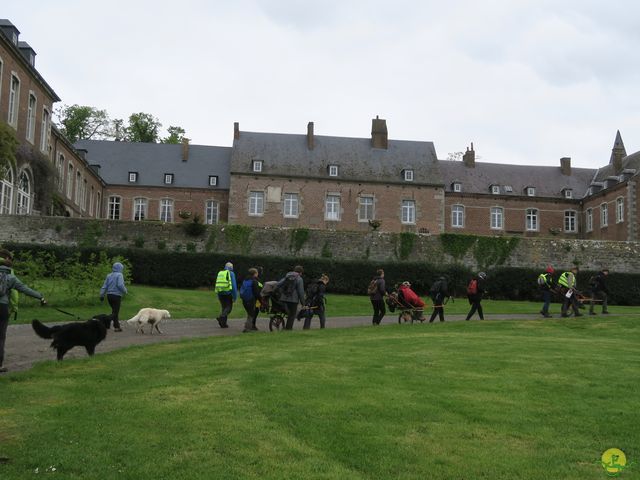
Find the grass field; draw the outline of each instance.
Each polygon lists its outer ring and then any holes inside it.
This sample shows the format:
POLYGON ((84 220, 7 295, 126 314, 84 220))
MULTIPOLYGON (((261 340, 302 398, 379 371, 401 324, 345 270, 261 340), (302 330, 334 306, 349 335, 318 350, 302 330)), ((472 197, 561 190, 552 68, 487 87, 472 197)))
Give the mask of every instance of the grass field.
POLYGON ((598 460, 606 448, 621 448, 633 464, 620 478, 640 478, 640 329, 634 317, 600 317, 577 320, 502 322, 462 322, 427 325, 405 325, 213 338, 129 349, 80 360, 41 364, 29 371, 0 377, 0 456, 9 460, 0 466, 1 479, 37 478, 37 473, 65 479, 523 479, 606 479, 598 460))
MULTIPOLYGON (((129 289, 129 295, 125 296, 122 305, 120 318, 131 318, 141 308, 150 306, 170 310, 174 318, 215 318, 220 312, 219 302, 211 290, 185 290, 133 285, 129 289)), ((96 302, 91 305, 76 305, 60 304, 55 297, 48 298, 50 306, 43 310, 36 301, 21 295, 21 306, 17 323, 28 323, 35 318, 48 321, 68 321, 72 318, 55 310, 56 307, 83 318, 87 319, 98 313, 109 313, 110 309, 106 301, 102 305, 98 299, 99 285, 96 289, 96 302)), ((327 298, 327 315, 335 317, 348 316, 368 316, 373 312, 368 296, 333 295, 329 294, 327 298)), ((497 301, 485 299, 482 304, 488 318, 493 314, 503 314, 538 313, 542 303, 510 301, 497 301)), ((449 314, 466 314, 469 309, 469 304, 465 298, 449 302, 444 310, 449 314)), ((609 309, 615 313, 640 313, 640 307, 614 306, 609 309)), ((245 316, 242 306, 239 302, 234 308, 231 318, 240 318, 245 316)), ((552 307, 552 312, 559 313, 559 303, 552 307)), ((430 300, 424 297, 428 305, 432 305, 430 300)))

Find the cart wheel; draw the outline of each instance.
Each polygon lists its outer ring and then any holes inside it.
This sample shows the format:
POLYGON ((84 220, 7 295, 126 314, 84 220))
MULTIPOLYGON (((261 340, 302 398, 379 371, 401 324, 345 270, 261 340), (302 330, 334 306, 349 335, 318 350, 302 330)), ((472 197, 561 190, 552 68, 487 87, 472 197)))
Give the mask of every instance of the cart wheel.
POLYGON ((269 323, 269 330, 272 331, 276 330, 277 331, 284 327, 284 320, 282 317, 276 316, 275 317, 271 317, 269 323))
POLYGON ((402 313, 400 313, 398 317, 398 323, 401 324, 402 322, 402 313))

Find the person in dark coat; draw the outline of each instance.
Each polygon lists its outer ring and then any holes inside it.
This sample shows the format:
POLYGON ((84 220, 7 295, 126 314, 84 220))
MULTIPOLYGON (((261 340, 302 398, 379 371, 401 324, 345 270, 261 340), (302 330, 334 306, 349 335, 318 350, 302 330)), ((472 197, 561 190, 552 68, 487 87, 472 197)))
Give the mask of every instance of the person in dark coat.
POLYGON ((304 282, 302 277, 303 271, 303 266, 294 266, 294 270, 289 272, 278 282, 277 287, 280 292, 280 301, 286 306, 287 314, 287 320, 285 326, 285 330, 292 330, 297 315, 298 305, 303 303, 305 298, 304 282))
POLYGON ((255 268, 249 268, 247 277, 244 280, 240 289, 240 296, 242 300, 242 303, 247 315, 243 331, 243 333, 251 332, 258 329, 254 327, 255 310, 257 309, 256 303, 260 296, 260 289, 258 279, 258 270, 255 268))
POLYGON ((467 315, 466 320, 469 321, 477 310, 480 320, 484 320, 483 311, 481 304, 482 299, 485 292, 486 272, 480 272, 472 278, 467 291, 468 300, 471 308, 467 315))
POLYGON ((549 313, 549 309, 550 305, 552 292, 555 288, 555 284, 553 276, 555 272, 553 266, 547 266, 545 273, 539 275, 537 282, 542 294, 543 306, 540 312, 543 317, 547 318, 551 318, 551 314, 549 313))
POLYGON ((596 315, 594 309, 595 299, 602 299, 602 314, 609 314, 607 301, 609 292, 606 281, 609 273, 609 269, 603 269, 597 274, 595 276, 591 285, 592 296, 589 313, 591 315, 596 315))
POLYGON ((439 316, 440 321, 444 323, 444 301, 449 295, 447 281, 445 277, 441 276, 431 286, 429 293, 433 303, 433 311, 429 321, 431 323, 434 321, 436 316, 439 316))
POLYGON ((386 313, 384 297, 386 296, 386 287, 383 269, 376 270, 376 275, 372 281, 372 288, 369 289, 370 300, 373 308, 373 312, 372 325, 379 325, 386 313))
POLYGON ((329 282, 329 278, 326 274, 322 274, 320 278, 310 286, 305 303, 306 309, 302 311, 305 319, 303 329, 309 329, 313 316, 318 315, 320 323, 320 328, 324 330, 326 321, 325 312, 325 300, 326 286, 329 282), (313 289, 313 293, 309 292, 313 289))

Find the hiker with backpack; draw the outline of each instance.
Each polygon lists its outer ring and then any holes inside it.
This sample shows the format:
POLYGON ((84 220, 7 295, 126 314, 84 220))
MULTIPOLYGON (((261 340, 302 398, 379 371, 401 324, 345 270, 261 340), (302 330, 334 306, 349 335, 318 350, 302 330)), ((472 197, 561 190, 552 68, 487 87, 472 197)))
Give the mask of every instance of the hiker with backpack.
POLYGON ((307 290, 305 302, 305 307, 301 312, 305 318, 303 328, 305 330, 310 328, 311 321, 314 315, 318 315, 321 329, 324 329, 326 320, 325 313, 325 298, 326 286, 329 282, 329 278, 326 274, 322 274, 319 279, 310 284, 307 290))
POLYGON ((379 325, 386 313, 384 297, 386 296, 386 286, 384 276, 384 272, 381 268, 376 271, 376 276, 371 281, 367 289, 367 294, 369 295, 373 310, 372 325, 379 325))
POLYGON ((590 279, 591 295, 589 314, 591 315, 595 315, 594 306, 596 300, 602 300, 602 314, 608 314, 608 305, 607 303, 609 291, 606 282, 609 272, 609 270, 605 268, 590 279))
POLYGON ((469 303, 471 307, 470 311, 469 311, 465 320, 469 321, 477 310, 480 320, 484 320, 483 311, 481 303, 485 291, 486 272, 480 272, 472 278, 467 287, 467 295, 469 303))
POLYGON ((247 276, 242 283, 239 292, 240 297, 247 315, 243 331, 243 333, 246 333, 258 330, 254 324, 254 320, 256 312, 256 302, 260 297, 260 292, 261 288, 257 279, 258 277, 258 270, 255 268, 249 268, 247 276))
POLYGON ((4 373, 9 370, 3 365, 6 336, 9 320, 9 305, 11 294, 15 290, 40 300, 41 305, 46 305, 46 301, 41 293, 31 289, 22 283, 12 272, 13 260, 13 255, 8 250, 0 249, 0 373, 4 373))
POLYGON ((579 303, 577 299, 577 279, 578 267, 574 265, 570 270, 562 273, 558 280, 558 287, 563 297, 563 303, 561 309, 561 317, 565 318, 569 316, 568 313, 569 306, 571 306, 575 316, 578 317, 583 315, 579 311, 579 303))
POLYGON ((538 286, 540 289, 542 294, 543 306, 540 312, 543 317, 548 318, 552 317, 549 312, 549 308, 551 299, 551 295, 555 288, 555 283, 553 278, 554 270, 552 266, 548 266, 545 271, 546 272, 539 275, 537 281, 538 286))
POLYGON ((233 303, 236 301, 238 293, 235 273, 233 271, 233 265, 231 262, 227 262, 223 270, 219 271, 217 275, 214 289, 216 293, 221 306, 221 313, 217 318, 220 328, 228 328, 228 316, 231 312, 233 308, 233 303))
POLYGON ((278 281, 277 287, 280 293, 280 301, 285 305, 287 312, 287 320, 285 326, 285 330, 292 330, 297 314, 298 305, 304 302, 305 295, 304 284, 302 277, 303 271, 303 267, 299 265, 294 267, 294 270, 287 273, 284 278, 278 281))
POLYGON ((433 310, 429 322, 432 323, 437 315, 439 318, 440 322, 444 322, 444 304, 445 300, 449 295, 446 277, 441 276, 431 286, 429 293, 433 303, 433 310))

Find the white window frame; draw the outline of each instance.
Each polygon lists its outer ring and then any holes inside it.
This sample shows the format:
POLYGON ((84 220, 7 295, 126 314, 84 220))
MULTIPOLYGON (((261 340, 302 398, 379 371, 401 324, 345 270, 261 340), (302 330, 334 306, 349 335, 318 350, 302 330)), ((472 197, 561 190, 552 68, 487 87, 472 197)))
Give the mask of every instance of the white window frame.
POLYGON ((465 209, 464 205, 456 204, 457 205, 452 205, 451 210, 451 224, 452 228, 464 228, 465 222, 465 209))
POLYGON ((263 161, 261 160, 253 160, 252 163, 252 171, 255 173, 261 173, 263 170, 263 161))
POLYGON ((535 187, 527 187, 526 190, 526 194, 531 197, 535 196, 536 192, 536 191, 535 187))
POLYGON ((577 212, 574 210, 564 210, 564 233, 577 233, 578 229, 577 218, 577 212))
POLYGON ((585 226, 587 232, 592 232, 593 230, 593 210, 592 208, 588 208, 585 213, 586 216, 585 221, 586 225, 585 226))
POLYGON ((508 193, 512 193, 513 191, 513 187, 510 185, 505 185, 504 188, 505 192, 508 193))
POLYGON ((567 199, 572 199, 573 197, 573 193, 572 189, 565 189, 564 193, 564 197, 567 199))
POLYGON ((144 197, 136 197, 133 199, 132 218, 133 221, 145 221, 148 217, 148 199, 144 197))
POLYGON ((48 152, 49 137, 50 127, 50 113, 47 107, 43 105, 43 109, 41 127, 42 127, 40 141, 40 148, 41 152, 46 153, 48 152))
POLYGON ((368 222, 375 219, 375 199, 373 195, 364 195, 359 197, 358 206, 358 222, 368 222))
POLYGON ((624 221, 624 198, 622 197, 617 197, 616 200, 616 223, 623 223, 624 221))
POLYGON ((328 172, 329 176, 333 177, 337 177, 339 174, 339 169, 338 165, 329 165, 328 172))
POLYGON ((89 201, 88 214, 91 216, 93 214, 94 208, 94 201, 95 189, 93 185, 90 186, 89 201))
POLYGON ((283 198, 283 218, 299 218, 299 193, 284 193, 283 198))
POLYGON ((265 191, 250 191, 248 201, 248 216, 264 216, 265 198, 265 191))
POLYGON ((453 191, 456 192, 460 192, 462 191, 462 187, 461 183, 457 182, 454 182, 453 187, 453 191))
POLYGON ((219 201, 211 199, 206 201, 205 206, 205 224, 217 224, 219 221, 219 201))
POLYGON ((65 158, 63 153, 59 153, 58 155, 56 169, 57 169, 58 177, 58 188, 59 192, 63 192, 64 188, 64 172, 65 158))
POLYGON ((414 170, 412 169, 405 169, 403 172, 403 177, 404 181, 411 182, 415 181, 414 180, 414 170))
POLYGON ((0 182, 0 214, 12 214, 14 183, 14 175, 13 170, 10 166, 6 166, 5 173, 3 178, 0 182))
POLYGON ((82 179, 82 175, 79 169, 76 170, 75 181, 75 190, 74 201, 76 205, 80 206, 81 192, 82 179))
POLYGON ((19 174, 16 188, 17 192, 16 199, 16 215, 28 215, 31 211, 31 181, 27 172, 24 170, 19 174), (23 186, 23 177, 26 181, 26 189, 22 188, 23 186))
POLYGON ((209 178, 209 186, 215 187, 218 186, 218 176, 216 175, 210 175, 209 178))
POLYGON ((167 185, 172 185, 173 183, 174 178, 174 174, 170 173, 165 173, 164 176, 164 184, 167 185))
POLYGON ((81 209, 82 211, 86 211, 87 207, 87 197, 88 183, 86 178, 83 178, 82 184, 81 199, 81 209))
POLYGON ((128 179, 129 183, 136 183, 138 179, 138 172, 136 172, 130 171, 132 172, 128 172, 128 179))
POLYGON ((500 194, 500 186, 498 185, 492 185, 491 188, 491 193, 495 195, 496 194, 500 194))
POLYGON ((19 112, 19 105, 21 82, 19 77, 16 72, 12 71, 9 84, 10 91, 9 92, 8 117, 7 123, 16 129, 17 129, 18 120, 19 112), (17 82, 17 90, 14 89, 14 77, 17 82))
POLYGON ((108 196, 108 204, 107 219, 112 220, 120 220, 122 215, 122 197, 116 195, 108 196))
POLYGON ((490 208, 490 228, 493 230, 504 230, 504 208, 499 206, 495 206, 490 208))
POLYGON ((99 192, 97 192, 96 198, 95 213, 95 217, 97 218, 101 218, 101 198, 102 200, 101 193, 99 192))
POLYGON ((30 89, 28 97, 27 122, 26 127, 26 139, 29 143, 34 144, 35 136, 35 126, 37 106, 37 98, 34 92, 30 89))
POLYGON ((608 227, 608 205, 605 201, 600 206, 600 226, 601 228, 608 227))
POLYGON ((408 225, 415 225, 416 221, 416 204, 415 200, 411 200, 402 200, 401 207, 401 223, 408 225))
POLYGON ((530 232, 534 232, 539 231, 539 210, 536 208, 528 208, 525 212, 525 230, 530 232))
POLYGON ((74 175, 75 170, 72 162, 70 160, 67 167, 67 170, 66 195, 69 200, 71 200, 73 195, 73 191, 74 175))
POLYGON ((325 220, 330 221, 341 221, 341 199, 340 195, 334 194, 327 194, 325 200, 325 220))
POLYGON ((174 215, 173 216, 174 208, 174 200, 170 198, 162 198, 160 201, 160 205, 159 220, 166 223, 173 223, 174 215))

